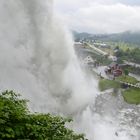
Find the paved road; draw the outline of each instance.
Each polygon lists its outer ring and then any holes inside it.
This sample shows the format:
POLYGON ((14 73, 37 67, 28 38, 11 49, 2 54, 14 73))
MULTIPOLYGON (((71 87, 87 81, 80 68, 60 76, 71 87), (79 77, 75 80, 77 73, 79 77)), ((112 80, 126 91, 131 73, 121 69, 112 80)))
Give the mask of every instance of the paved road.
POLYGON ((93 49, 102 55, 107 55, 109 54, 99 49, 93 45, 91 45, 88 43, 87 45, 91 48, 93 49))
POLYGON ((136 74, 129 73, 129 75, 135 78, 139 81, 140 81, 140 75, 136 75, 136 74))
POLYGON ((124 63, 131 66, 135 67, 140 68, 140 64, 135 63, 126 61, 125 59, 124 62, 124 63))

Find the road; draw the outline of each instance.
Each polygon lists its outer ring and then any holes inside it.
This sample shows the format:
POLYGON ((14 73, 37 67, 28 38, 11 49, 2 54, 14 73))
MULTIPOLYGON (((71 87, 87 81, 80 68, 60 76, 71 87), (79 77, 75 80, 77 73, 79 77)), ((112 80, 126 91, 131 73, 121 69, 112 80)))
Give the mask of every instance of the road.
POLYGON ((131 66, 138 68, 140 68, 140 64, 135 63, 126 61, 125 59, 124 62, 124 63, 131 66))
POLYGON ((92 45, 88 43, 87 44, 88 46, 93 49, 100 54, 106 56, 104 55, 108 55, 109 54, 99 49, 93 45, 92 45))

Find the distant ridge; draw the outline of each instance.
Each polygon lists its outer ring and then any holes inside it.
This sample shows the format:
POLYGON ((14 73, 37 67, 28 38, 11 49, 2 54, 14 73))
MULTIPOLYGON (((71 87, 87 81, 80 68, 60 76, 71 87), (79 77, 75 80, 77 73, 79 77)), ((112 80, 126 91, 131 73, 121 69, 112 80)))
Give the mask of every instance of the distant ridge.
POLYGON ((120 33, 106 34, 92 34, 84 32, 83 33, 79 33, 75 31, 73 31, 73 33, 75 40, 83 39, 84 37, 84 39, 93 40, 107 41, 118 42, 122 42, 134 44, 140 45, 140 31, 138 32, 132 32, 128 31, 120 33))

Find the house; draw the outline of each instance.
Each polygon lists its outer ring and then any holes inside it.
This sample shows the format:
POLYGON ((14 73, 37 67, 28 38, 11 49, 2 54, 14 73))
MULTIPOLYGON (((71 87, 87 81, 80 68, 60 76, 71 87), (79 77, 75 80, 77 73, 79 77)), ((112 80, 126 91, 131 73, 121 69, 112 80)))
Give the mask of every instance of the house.
POLYGON ((108 74, 112 74, 114 76, 120 76, 124 73, 123 72, 119 64, 115 62, 113 62, 105 69, 105 73, 108 74))

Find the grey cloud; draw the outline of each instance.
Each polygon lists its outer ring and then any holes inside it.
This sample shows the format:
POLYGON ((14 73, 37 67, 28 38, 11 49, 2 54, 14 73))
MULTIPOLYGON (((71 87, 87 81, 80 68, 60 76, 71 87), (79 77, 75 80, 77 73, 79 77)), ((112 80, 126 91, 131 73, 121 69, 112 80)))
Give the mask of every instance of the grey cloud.
MULTIPOLYGON (((85 0, 81 0, 81 4, 80 1, 80 0, 75 1, 77 2, 71 1, 68 6, 67 4, 66 7, 65 11, 64 13, 62 8, 61 10, 57 9, 57 10, 61 16, 64 23, 65 23, 70 27, 68 28, 74 29, 79 31, 83 31, 95 33, 105 33, 120 32, 128 30, 135 31, 140 30, 140 6, 129 5, 116 2, 116 0, 106 0, 106 2, 107 4, 103 3, 103 0, 99 0, 97 3, 97 0, 92 0, 94 1, 88 0, 86 5, 85 0), (75 4, 75 8, 73 9, 69 8, 74 4, 75 4), (78 2, 80 3, 78 6, 78 2)), ((130 2, 131 2, 131 0, 127 1, 130 2)), ((66 2, 65 3, 63 6, 65 6, 66 2)), ((120 0, 121 3, 122 0, 120 0)), ((57 0, 59 1, 61 0, 57 0)))

